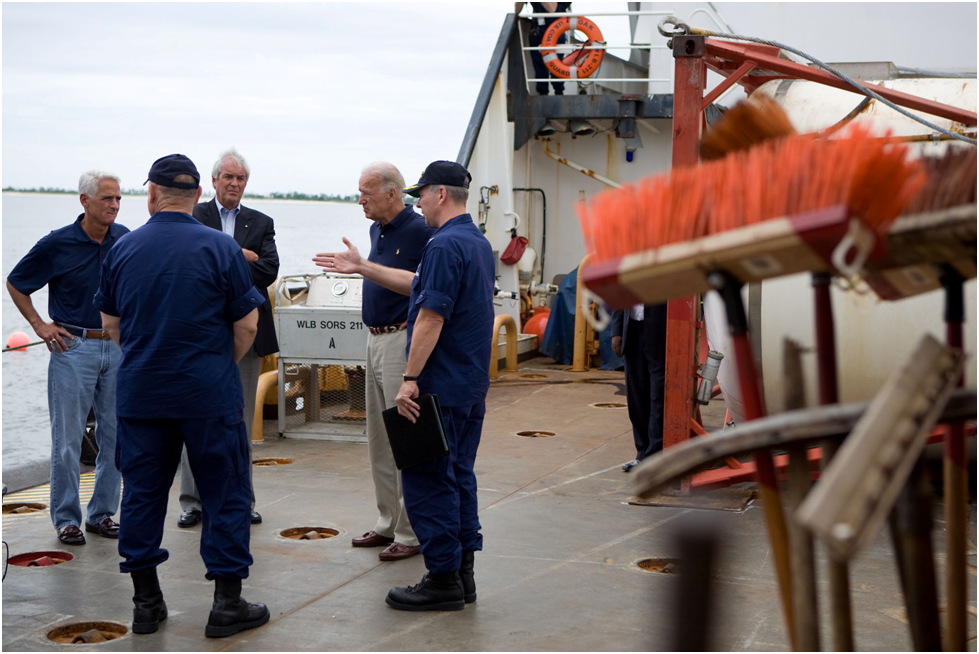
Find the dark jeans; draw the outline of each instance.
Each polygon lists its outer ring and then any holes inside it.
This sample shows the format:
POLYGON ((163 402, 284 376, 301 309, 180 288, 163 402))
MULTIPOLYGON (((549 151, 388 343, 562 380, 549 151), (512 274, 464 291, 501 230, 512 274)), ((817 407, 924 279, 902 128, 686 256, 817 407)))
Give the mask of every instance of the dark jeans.
POLYGON ((125 561, 120 564, 120 572, 126 573, 154 567, 168 559, 168 551, 161 547, 168 496, 181 456, 182 446, 186 444, 190 464, 202 502, 203 512, 200 552, 207 569, 206 578, 247 578, 252 559, 249 551, 251 490, 249 480, 250 460, 245 426, 240 413, 216 419, 139 419, 119 417, 116 461, 123 478, 123 488, 118 551, 125 561))
POLYGON ((657 347, 659 339, 655 336, 650 336, 646 321, 656 321, 658 316, 649 311, 647 306, 647 316, 642 322, 629 319, 628 332, 625 341, 624 359, 628 410, 633 429, 634 439, 637 452, 636 458, 642 460, 662 449, 663 443, 664 390, 665 380, 665 348, 657 347))
POLYGON ((418 539, 426 567, 430 573, 447 573, 460 570, 462 550, 482 550, 482 540, 479 523, 476 478, 473 470, 485 412, 485 400, 474 405, 465 407, 442 407, 442 415, 449 452, 448 456, 429 462, 406 468, 401 471, 404 500, 409 519, 418 539))
MULTIPOLYGON (((551 78, 553 75, 544 63, 542 55, 540 51, 531 51, 531 58, 534 70, 534 77, 539 79, 544 78, 551 78)), ((542 28, 537 31, 532 29, 529 36, 529 42, 532 47, 540 47, 546 28, 542 28)), ((541 95, 548 95, 548 82, 537 82, 536 87, 537 93, 541 95)), ((551 82, 556 95, 563 95, 565 86, 563 82, 551 82)), ((557 42, 561 43, 565 43, 565 35, 562 35, 557 42)))

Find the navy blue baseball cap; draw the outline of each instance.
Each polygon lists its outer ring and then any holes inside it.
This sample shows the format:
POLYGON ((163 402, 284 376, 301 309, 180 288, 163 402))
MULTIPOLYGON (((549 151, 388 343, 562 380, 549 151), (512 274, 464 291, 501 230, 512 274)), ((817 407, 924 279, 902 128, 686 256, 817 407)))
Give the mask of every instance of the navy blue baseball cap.
POLYGON ((427 166, 416 184, 403 189, 404 193, 417 198, 422 187, 433 184, 469 188, 471 176, 465 167, 455 162, 442 160, 434 162, 427 166))
POLYGON ((171 154, 163 157, 155 161, 151 166, 146 183, 151 181, 156 184, 166 187, 191 190, 199 188, 200 176, 194 163, 187 156, 180 154, 171 154), (179 175, 191 175, 195 180, 194 184, 172 181, 179 175))

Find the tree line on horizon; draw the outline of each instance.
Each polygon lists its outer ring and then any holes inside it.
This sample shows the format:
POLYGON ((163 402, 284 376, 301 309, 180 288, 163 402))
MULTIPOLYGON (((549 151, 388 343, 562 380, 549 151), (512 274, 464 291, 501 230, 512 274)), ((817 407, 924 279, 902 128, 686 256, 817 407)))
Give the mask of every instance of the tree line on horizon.
MULTIPOLYGON (((287 193, 273 192, 266 194, 245 193, 244 198, 249 199, 276 199, 291 200, 356 203, 359 199, 359 194, 351 194, 343 195, 322 193, 318 194, 310 194, 295 191, 287 193)), ((51 187, 27 188, 4 187, 1 191, 8 192, 59 194, 77 195, 78 190, 51 187)), ((134 189, 125 189, 121 192, 125 195, 144 196, 148 193, 145 187, 134 189)))

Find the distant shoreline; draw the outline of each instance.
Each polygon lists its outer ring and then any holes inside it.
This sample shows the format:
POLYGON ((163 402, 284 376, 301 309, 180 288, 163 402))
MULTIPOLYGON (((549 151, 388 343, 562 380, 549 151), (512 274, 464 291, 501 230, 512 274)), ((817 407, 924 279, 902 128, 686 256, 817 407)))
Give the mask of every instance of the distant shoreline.
MULTIPOLYGON (((356 204, 358 200, 335 198, 321 199, 313 197, 288 198, 284 197, 271 197, 254 195, 246 195, 242 201, 247 205, 248 201, 279 202, 333 203, 340 204, 356 204)), ((77 191, 57 190, 3 189, 2 194, 21 195, 78 195, 77 191)), ((146 193, 134 193, 124 190, 121 194, 125 197, 146 197, 146 193)), ((213 199, 214 195, 203 194, 200 201, 206 201, 213 199)))

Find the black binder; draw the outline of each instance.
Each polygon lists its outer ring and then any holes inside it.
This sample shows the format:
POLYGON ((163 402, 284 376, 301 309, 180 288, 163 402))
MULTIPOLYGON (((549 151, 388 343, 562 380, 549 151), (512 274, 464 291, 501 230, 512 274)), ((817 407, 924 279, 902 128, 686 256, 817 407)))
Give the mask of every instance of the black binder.
POLYGON ((384 422, 395 460, 396 465, 399 470, 446 456, 449 454, 438 397, 433 394, 426 394, 418 397, 415 401, 420 407, 420 413, 415 424, 399 413, 396 406, 382 412, 384 422))

